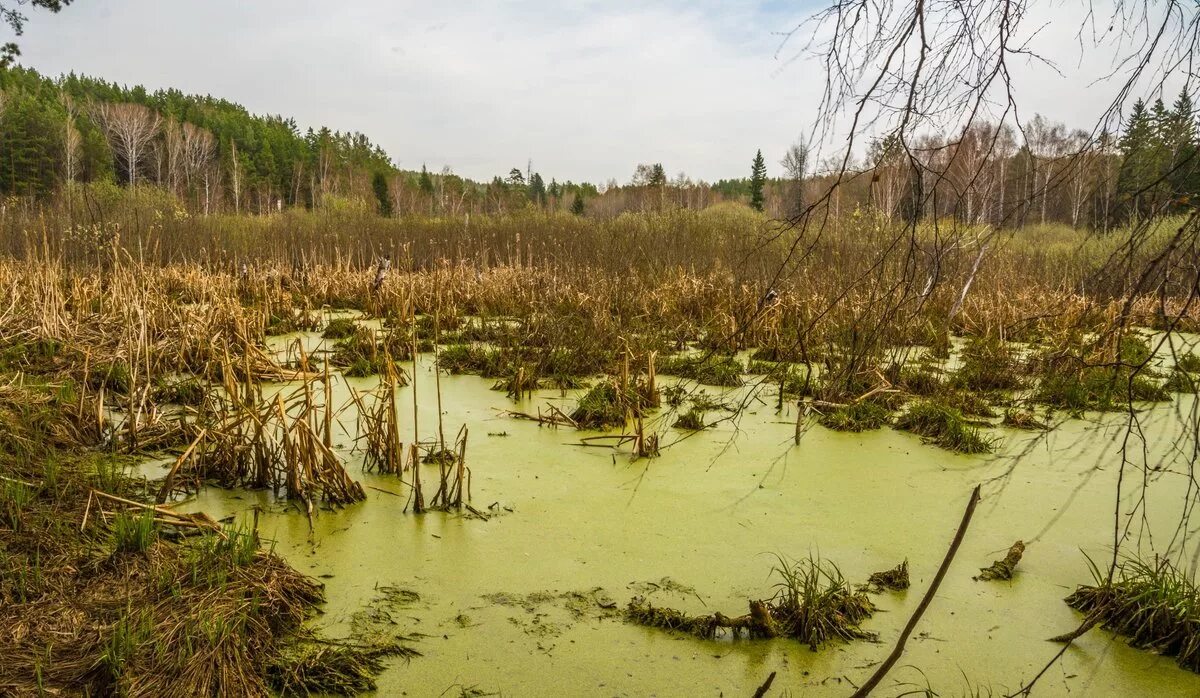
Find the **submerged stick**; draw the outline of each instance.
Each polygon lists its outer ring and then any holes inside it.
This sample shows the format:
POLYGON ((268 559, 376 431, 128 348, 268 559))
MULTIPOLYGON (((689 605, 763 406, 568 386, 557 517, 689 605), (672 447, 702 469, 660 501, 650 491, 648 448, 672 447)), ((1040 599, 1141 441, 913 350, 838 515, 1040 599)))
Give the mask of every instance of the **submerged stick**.
POLYGON ((763 698, 771 687, 776 676, 777 672, 772 671, 763 684, 758 687, 753 695, 753 698, 763 698))
POLYGON ((957 531, 953 540, 929 588, 903 630, 890 654, 870 678, 853 694, 853 698, 863 698, 871 693, 901 657, 907 640, 934 597, 965 536, 975 509, 980 499, 980 485, 975 485, 957 531))

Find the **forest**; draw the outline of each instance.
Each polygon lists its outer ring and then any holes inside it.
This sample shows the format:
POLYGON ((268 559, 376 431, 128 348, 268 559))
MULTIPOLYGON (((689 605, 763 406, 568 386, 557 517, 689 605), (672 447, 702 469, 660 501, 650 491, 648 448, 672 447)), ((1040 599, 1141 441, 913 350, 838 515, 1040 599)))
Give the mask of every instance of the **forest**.
POLYGON ((761 150, 748 169, 749 175, 705 183, 681 173, 671 178, 661 163, 638 164, 628 182, 577 183, 545 179, 529 162, 483 184, 455 175, 448 166, 437 172, 399 170, 390 156, 363 134, 320 128, 301 131, 293 117, 253 114, 229 100, 168 90, 151 91, 72 74, 52 79, 18 66, 0 69, 0 195, 30 202, 43 202, 95 186, 152 186, 170 192, 189 213, 269 213, 295 207, 311 209, 355 203, 372 207, 384 215, 502 214, 522 210, 559 210, 603 218, 628 212, 702 208, 727 201, 743 202, 777 219, 798 215, 822 191, 839 179, 836 196, 828 202, 835 215, 870 210, 898 219, 949 218, 965 223, 1012 227, 1053 222, 1104 230, 1146 217, 1200 189, 1200 176, 1186 166, 1198 148, 1197 113, 1186 91, 1171 104, 1135 102, 1120 132, 1098 134, 1056 123, 1038 115, 1018 128, 975 122, 956 134, 924 134, 906 148, 894 135, 870 141, 868 149, 844 167, 837 156, 817 161, 818 154, 801 140, 781 156, 781 176, 768 177, 761 150))

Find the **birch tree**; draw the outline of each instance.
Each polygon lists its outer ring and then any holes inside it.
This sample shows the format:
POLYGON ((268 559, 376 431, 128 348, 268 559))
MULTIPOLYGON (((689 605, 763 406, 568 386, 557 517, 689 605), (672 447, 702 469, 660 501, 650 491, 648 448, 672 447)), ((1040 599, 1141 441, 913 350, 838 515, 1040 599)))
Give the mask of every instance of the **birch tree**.
POLYGON ((104 132, 116 159, 126 167, 128 184, 132 186, 137 184, 139 166, 149 153, 160 126, 161 118, 158 113, 142 105, 131 103, 95 103, 91 110, 93 118, 104 132))

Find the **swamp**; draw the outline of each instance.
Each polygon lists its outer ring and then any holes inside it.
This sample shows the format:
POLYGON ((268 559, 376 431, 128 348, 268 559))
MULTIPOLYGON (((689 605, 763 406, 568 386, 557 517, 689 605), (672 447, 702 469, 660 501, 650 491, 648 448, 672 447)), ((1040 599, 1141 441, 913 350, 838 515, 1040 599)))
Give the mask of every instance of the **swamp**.
MULTIPOLYGON (((823 65, 813 129, 785 147, 773 125, 760 133, 785 155, 774 178, 759 148, 746 178, 695 180, 646 161, 626 184, 566 179, 609 158, 573 151, 547 184, 532 164, 482 176, 509 132, 498 126, 465 161, 479 179, 404 165, 358 131, 303 130, 291 116, 260 116, 224 98, 118 84, 66 70, 55 79, 21 63, 18 42, 0 45, 0 696, 977 696, 1200 696, 1200 479, 1200 123, 1187 70, 1200 35, 1200 8, 1114 1, 1111 21, 1124 38, 1092 38, 1117 66, 1114 100, 1090 131, 1019 112, 1012 61, 1062 34, 1031 32, 1027 14, 1054 26, 1038 0, 840 1, 775 36, 774 74, 823 65)), ((131 9, 0 1, 0 28, 24 38, 25 10, 71 37, 72 21, 108 22, 131 9)), ((641 121, 634 130, 713 154, 726 147, 690 133, 692 93, 672 128, 641 121)), ((766 21, 708 7, 692 15, 658 7, 668 18, 743 27, 766 21)), ((331 33, 357 17, 394 29, 396 9, 322 14, 331 33)), ((420 67, 397 44, 391 58, 448 84, 458 63, 420 67)), ((446 127, 404 105, 405 128, 424 136, 446 127)), ((734 143, 754 128, 696 109, 734 143)), ((600 22, 600 45, 619 45, 623 23, 600 22)), ((640 65, 596 89, 638 85, 640 65)), ((296 17, 277 17, 289 37, 312 34, 296 17)), ((44 64, 53 51, 31 31, 29 53, 44 64)), ((216 11, 267 26, 250 6, 216 11)), ((556 71, 547 92, 583 85, 556 71)), ((171 4, 184 25, 212 20, 171 4)), ((633 147, 614 129, 605 150, 633 147)), ((370 72, 338 68, 347 84, 370 72)), ((427 146, 404 141, 408 161, 427 146)), ((504 46, 501 28, 483 46, 504 46)))

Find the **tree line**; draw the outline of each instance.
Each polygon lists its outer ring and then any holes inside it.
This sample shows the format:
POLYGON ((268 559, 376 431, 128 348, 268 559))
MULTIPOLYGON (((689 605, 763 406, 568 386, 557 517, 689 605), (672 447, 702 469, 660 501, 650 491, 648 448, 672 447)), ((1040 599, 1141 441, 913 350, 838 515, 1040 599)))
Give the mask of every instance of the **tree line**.
POLYGON ((1101 228, 1168 211, 1200 189, 1196 161, 1200 146, 1194 105, 1185 92, 1169 107, 1160 99, 1151 104, 1135 103, 1118 133, 1089 134, 1037 116, 1022 127, 974 123, 952 137, 932 134, 904 144, 893 138, 876 140, 846 174, 840 174, 840 157, 816 164, 811 147, 802 141, 789 147, 778 162, 783 176, 769 178, 763 151, 755 153, 747 176, 706 183, 680 173, 671 178, 661 162, 638 164, 628 182, 596 184, 546 179, 529 163, 482 183, 461 177, 444 167, 440 172, 399 170, 384 150, 359 133, 310 128, 302 132, 291 117, 254 115, 231 101, 172 90, 147 91, 74 74, 52 79, 20 66, 0 69, 0 196, 47 200, 94 182, 167 189, 192 212, 268 213, 287 207, 317 208, 339 201, 357 202, 386 215, 450 215, 509 212, 533 207, 608 218, 629 211, 702 208, 726 201, 739 201, 776 218, 796 217, 811 205, 827 206, 836 214, 870 211, 894 219, 951 218, 969 223, 1009 226, 1054 222, 1101 228))

